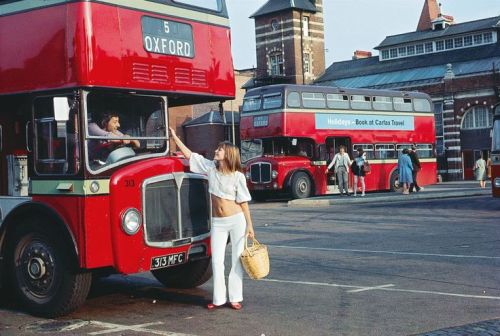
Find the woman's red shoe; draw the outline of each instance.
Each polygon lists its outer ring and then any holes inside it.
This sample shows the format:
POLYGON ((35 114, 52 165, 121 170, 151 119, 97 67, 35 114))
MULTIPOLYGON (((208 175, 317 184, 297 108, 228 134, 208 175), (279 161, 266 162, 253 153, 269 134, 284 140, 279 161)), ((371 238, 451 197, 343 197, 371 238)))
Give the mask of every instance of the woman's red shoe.
POLYGON ((239 303, 235 303, 231 302, 230 305, 232 309, 236 310, 240 310, 242 307, 243 306, 239 303))
POLYGON ((210 304, 207 304, 207 309, 209 310, 213 310, 221 307, 224 305, 216 305, 212 303, 208 303, 210 304))

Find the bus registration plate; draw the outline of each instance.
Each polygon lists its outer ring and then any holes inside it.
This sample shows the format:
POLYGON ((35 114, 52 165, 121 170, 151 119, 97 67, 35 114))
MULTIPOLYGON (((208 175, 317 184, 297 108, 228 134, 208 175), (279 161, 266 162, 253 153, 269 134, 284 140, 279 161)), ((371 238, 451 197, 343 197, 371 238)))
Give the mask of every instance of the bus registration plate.
POLYGON ((194 56, 194 48, 192 27, 188 24, 167 20, 143 16, 141 20, 142 25, 143 45, 146 51, 153 53, 193 58, 194 56))
POLYGON ((180 252, 182 253, 177 253, 163 256, 155 257, 152 258, 151 263, 151 270, 155 269, 164 268, 181 264, 187 262, 186 253, 184 252, 180 252))

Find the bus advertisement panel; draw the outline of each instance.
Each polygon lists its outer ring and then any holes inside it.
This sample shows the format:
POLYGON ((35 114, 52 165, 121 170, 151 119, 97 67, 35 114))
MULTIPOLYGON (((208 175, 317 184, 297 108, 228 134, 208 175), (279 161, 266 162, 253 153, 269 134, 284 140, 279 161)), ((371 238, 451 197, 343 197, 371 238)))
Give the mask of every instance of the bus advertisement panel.
POLYGON ((318 86, 275 85, 249 90, 245 96, 240 126, 243 160, 246 164, 248 184, 257 200, 279 192, 288 192, 294 199, 336 192, 334 177, 331 173, 325 176, 325 169, 341 145, 345 146, 351 159, 358 148, 363 148, 371 167, 370 175, 366 178, 366 191, 393 190, 398 188, 397 160, 403 149, 415 145, 421 164, 418 180, 419 185, 436 183, 436 161, 434 153, 435 132, 434 118, 430 96, 420 93, 375 90, 347 89, 318 86))
POLYGON ((160 282, 171 287, 195 287, 211 278, 210 255, 210 202, 205 176, 188 173, 187 161, 168 154, 168 111, 171 107, 232 99, 235 92, 234 76, 230 45, 230 33, 226 7, 223 0, 106 0, 92 1, 57 0, 45 1, 0 1, 0 209, 0 285, 15 296, 15 302, 33 314, 51 317, 63 315, 75 310, 86 300, 93 274, 152 272, 160 282))

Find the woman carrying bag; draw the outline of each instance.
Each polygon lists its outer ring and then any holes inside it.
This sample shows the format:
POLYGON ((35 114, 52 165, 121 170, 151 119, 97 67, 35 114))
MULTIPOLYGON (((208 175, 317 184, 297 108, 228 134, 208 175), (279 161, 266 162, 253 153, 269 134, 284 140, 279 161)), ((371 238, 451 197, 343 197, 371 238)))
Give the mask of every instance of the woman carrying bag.
POLYGON ((240 154, 238 148, 229 142, 221 142, 215 151, 214 160, 208 160, 187 148, 177 136, 174 130, 170 127, 170 134, 180 150, 189 162, 191 172, 207 174, 212 204, 211 248, 212 254, 213 285, 214 289, 212 302, 206 306, 210 310, 221 307, 227 303, 226 286, 224 272, 224 262, 225 252, 228 236, 230 236, 232 248, 232 264, 228 281, 229 303, 232 309, 238 310, 242 309, 241 301, 243 301, 243 270, 240 257, 245 247, 247 237, 254 238, 254 232, 248 204, 251 199, 246 183, 245 177, 241 172, 240 154))
POLYGON ((365 195, 365 177, 366 173, 365 171, 365 167, 368 166, 368 162, 366 158, 366 154, 362 148, 357 148, 358 156, 354 160, 353 164, 351 165, 354 176, 354 184, 353 188, 354 192, 353 196, 357 196, 358 184, 358 179, 361 184, 361 192, 362 190, 361 196, 364 197, 365 195))

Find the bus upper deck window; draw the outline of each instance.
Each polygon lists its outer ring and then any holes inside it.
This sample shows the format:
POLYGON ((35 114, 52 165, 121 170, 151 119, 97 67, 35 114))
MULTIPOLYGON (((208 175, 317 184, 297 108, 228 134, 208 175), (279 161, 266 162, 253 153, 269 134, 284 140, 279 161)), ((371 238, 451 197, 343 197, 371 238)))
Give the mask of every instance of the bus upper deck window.
POLYGON ((327 94, 327 105, 329 108, 348 109, 349 109, 349 99, 348 95, 336 94, 327 94))
POLYGON ((287 101, 287 106, 290 107, 300 107, 301 103, 300 102, 300 96, 298 92, 291 92, 288 94, 287 101))
POLYGON ((375 110, 388 111, 392 110, 393 109, 392 104, 392 98, 390 97, 380 96, 376 96, 374 97, 373 98, 373 107, 375 110))
POLYGON ((351 108, 360 110, 367 109, 371 109, 371 97, 362 95, 352 95, 351 98, 351 108))
POLYGON ((416 98, 413 100, 415 112, 416 111, 419 112, 430 112, 432 111, 430 102, 426 99, 416 98))
POLYGON ((397 111, 412 111, 413 107, 412 106, 412 99, 410 98, 394 97, 394 109, 397 111))
POLYGON ((221 9, 221 0, 174 0, 174 2, 184 4, 191 6, 202 8, 214 11, 220 11, 221 9))
POLYGON ((253 97, 248 97, 244 98, 243 105, 243 112, 251 112, 260 110, 261 106, 261 102, 262 100, 260 96, 251 96, 253 97))
POLYGON ((272 109, 279 108, 282 106, 282 94, 280 93, 277 93, 273 94, 265 95, 263 101, 263 108, 264 110, 268 109, 272 109))
POLYGON ((302 94, 302 98, 304 107, 313 108, 325 108, 326 106, 325 98, 323 93, 303 92, 302 94))

